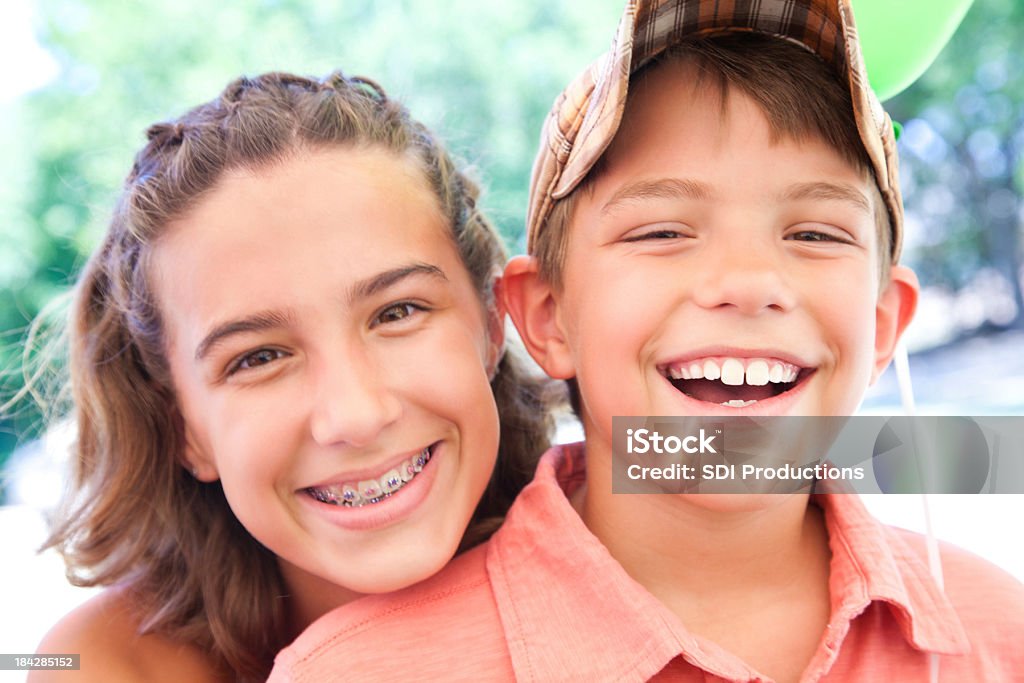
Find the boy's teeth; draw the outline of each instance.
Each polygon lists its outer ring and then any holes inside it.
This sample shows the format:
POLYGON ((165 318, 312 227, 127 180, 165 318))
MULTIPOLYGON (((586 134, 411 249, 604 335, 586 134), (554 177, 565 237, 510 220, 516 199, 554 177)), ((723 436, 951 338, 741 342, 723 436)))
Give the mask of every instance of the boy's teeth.
POLYGON ((747 365, 745 377, 747 384, 754 386, 762 386, 768 384, 769 380, 769 371, 767 363, 762 360, 756 360, 747 365))
POLYGON ((756 400, 750 400, 746 401, 739 399, 735 399, 728 401, 724 402, 720 405, 731 407, 745 407, 756 403, 756 400))
POLYGON ((669 372, 672 379, 691 379, 691 375, 687 367, 683 366, 669 368, 669 372))
POLYGON ((763 386, 769 383, 791 383, 796 381, 800 371, 798 367, 782 362, 763 359, 743 360, 735 358, 707 359, 691 362, 686 365, 674 365, 667 368, 664 373, 672 379, 683 380, 697 379, 718 380, 727 385, 734 386, 748 385, 753 386, 763 386))
POLYGON ((721 370, 715 361, 709 359, 704 361, 703 366, 703 378, 709 380, 714 380, 718 379, 723 375, 721 370))
POLYGON ((745 375, 743 365, 740 361, 730 358, 724 361, 722 365, 721 375, 721 379, 724 384, 734 386, 738 386, 743 384, 745 375))

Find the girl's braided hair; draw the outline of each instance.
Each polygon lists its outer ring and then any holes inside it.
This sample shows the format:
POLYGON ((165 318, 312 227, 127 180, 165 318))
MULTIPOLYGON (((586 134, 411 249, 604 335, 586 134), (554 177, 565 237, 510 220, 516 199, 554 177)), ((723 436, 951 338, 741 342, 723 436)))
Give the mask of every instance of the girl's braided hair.
MULTIPOLYGON (((374 82, 335 72, 321 81, 279 72, 235 80, 215 99, 174 120, 149 127, 147 145, 137 154, 102 244, 88 261, 77 286, 70 322, 70 382, 78 431, 73 486, 46 545, 63 553, 71 581, 79 586, 126 584, 141 612, 143 629, 198 646, 241 680, 264 680, 278 650, 293 638, 282 596, 287 593, 274 554, 255 541, 234 517, 219 484, 198 483, 182 466, 183 426, 170 378, 160 314, 152 294, 149 261, 163 230, 214 189, 225 171, 239 168, 258 169, 299 152, 339 146, 375 147, 416 160, 450 226, 451 236, 485 308, 493 305, 493 277, 507 258, 499 235, 477 207, 479 189, 433 135, 374 82)), ((531 477, 536 457, 547 447, 551 427, 547 383, 525 372, 518 357, 506 352, 491 383, 501 418, 501 443, 496 468, 463 541, 462 550, 482 541, 498 526, 515 496, 531 477)))

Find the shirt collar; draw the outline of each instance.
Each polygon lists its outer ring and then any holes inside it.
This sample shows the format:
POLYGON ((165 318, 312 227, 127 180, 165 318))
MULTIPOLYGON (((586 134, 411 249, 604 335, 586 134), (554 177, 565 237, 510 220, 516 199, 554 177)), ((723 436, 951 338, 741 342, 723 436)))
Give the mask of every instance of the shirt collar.
MULTIPOLYGON (((547 680, 563 670, 567 650, 573 653, 574 669, 582 680, 648 680, 678 655, 702 669, 730 681, 758 680, 758 673, 714 644, 690 634, 670 611, 627 574, 583 523, 568 499, 585 481, 584 444, 554 447, 542 456, 533 482, 523 490, 489 547, 487 566, 518 680, 547 680)), ((832 596, 831 628, 838 620, 848 624, 875 599, 889 603, 906 639, 916 649, 945 654, 960 654, 970 650, 964 630, 950 602, 933 581, 920 557, 896 531, 886 529, 869 514, 856 495, 815 495, 812 500, 824 509, 831 547, 830 592, 832 596)))
POLYGON ((867 511, 858 495, 850 493, 815 494, 811 501, 823 508, 832 555, 830 574, 830 593, 832 597, 832 622, 841 619, 849 620, 862 612, 872 601, 882 601, 889 604, 906 640, 918 650, 943 654, 964 654, 970 650, 966 634, 955 609, 931 575, 926 562, 923 537, 883 526, 867 511))
POLYGON ((523 490, 490 545, 487 566, 505 631, 517 680, 550 680, 564 671, 567 651, 572 653, 574 675, 580 680, 648 680, 679 654, 702 669, 728 680, 749 681, 757 673, 713 644, 686 631, 674 615, 628 574, 584 524, 567 499, 586 480, 583 444, 554 447, 542 457, 533 482, 523 490))

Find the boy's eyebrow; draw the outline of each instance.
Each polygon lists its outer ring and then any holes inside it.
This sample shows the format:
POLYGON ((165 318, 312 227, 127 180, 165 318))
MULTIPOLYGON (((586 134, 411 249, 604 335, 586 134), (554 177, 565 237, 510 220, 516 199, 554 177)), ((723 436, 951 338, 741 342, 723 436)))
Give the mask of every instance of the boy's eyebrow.
MULTIPOLYGON (((200 362, 210 351, 216 345, 232 335, 289 326, 294 324, 295 316, 290 310, 280 311, 271 310, 260 312, 216 325, 203 339, 196 348, 195 359, 200 362)), ((411 276, 422 275, 447 281, 447 277, 439 267, 423 263, 414 263, 409 265, 387 270, 357 282, 350 288, 348 296, 350 300, 369 297, 411 276)))
POLYGON ((814 200, 836 200, 851 203, 868 213, 872 213, 869 201, 865 194, 854 186, 843 183, 836 183, 818 181, 796 184, 789 187, 781 197, 783 201, 814 200))
POLYGON ((229 321, 216 325, 203 339, 196 348, 195 359, 200 362, 210 351, 214 347, 226 338, 236 334, 263 330, 287 326, 293 323, 294 317, 290 311, 263 311, 238 319, 229 321))
POLYGON ((686 199, 706 201, 712 198, 714 192, 709 184, 690 179, 666 178, 651 180, 641 180, 629 183, 619 189, 604 205, 601 210, 602 216, 610 213, 621 204, 634 200, 651 199, 686 199))

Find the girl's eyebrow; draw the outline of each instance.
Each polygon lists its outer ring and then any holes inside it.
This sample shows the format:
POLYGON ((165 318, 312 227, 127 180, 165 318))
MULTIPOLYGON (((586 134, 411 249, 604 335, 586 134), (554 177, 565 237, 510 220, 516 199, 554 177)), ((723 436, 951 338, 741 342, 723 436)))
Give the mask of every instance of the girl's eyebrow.
MULTIPOLYGON (((295 319, 292 311, 278 311, 271 310, 260 312, 216 325, 196 347, 195 360, 200 361, 209 354, 210 350, 226 338, 238 334, 259 331, 292 325, 295 319)), ((439 267, 424 263, 415 263, 408 265, 390 269, 356 282, 349 291, 349 301, 369 297, 392 286, 405 279, 414 276, 426 276, 447 282, 448 278, 439 267)))
POLYGON ((392 286, 402 280, 415 275, 424 275, 448 282, 447 277, 439 267, 429 264, 420 262, 387 270, 357 282, 350 288, 349 295, 350 301, 368 297, 392 286))
POLYGON ((293 323, 294 317, 290 311, 262 311, 252 315, 218 324, 204 337, 197 347, 195 354, 195 360, 200 361, 208 354, 211 349, 226 338, 232 335, 287 326, 293 323))

